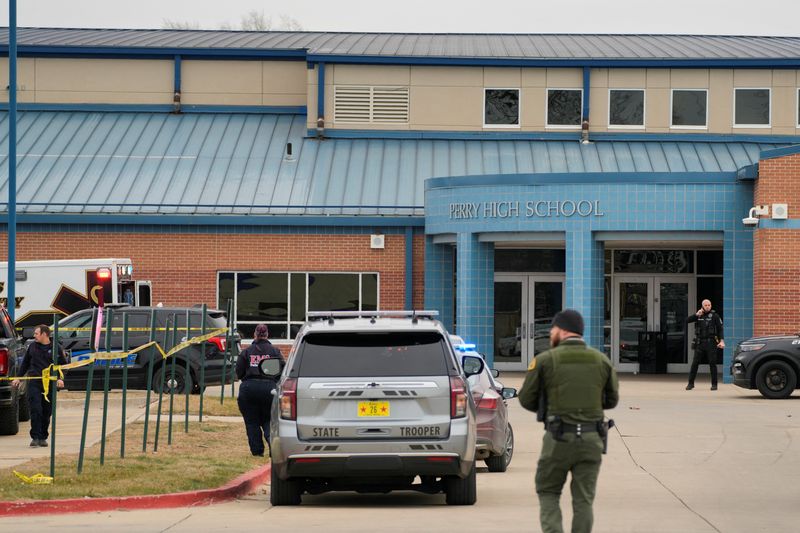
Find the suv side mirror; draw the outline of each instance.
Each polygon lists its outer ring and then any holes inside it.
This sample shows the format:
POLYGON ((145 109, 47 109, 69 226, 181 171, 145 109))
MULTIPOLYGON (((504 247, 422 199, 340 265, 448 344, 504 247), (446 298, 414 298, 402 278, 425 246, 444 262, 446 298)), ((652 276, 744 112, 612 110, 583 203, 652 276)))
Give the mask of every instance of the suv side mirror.
POLYGON ((493 378, 498 378, 500 374, 500 372, 498 369, 494 369, 494 368, 490 370, 490 372, 493 378))
POLYGON ((261 375, 266 377, 275 378, 279 377, 283 369, 284 364, 282 359, 274 358, 268 358, 262 360, 259 364, 259 371, 261 375))
POLYGON ((470 376, 479 374, 483 371, 485 364, 482 358, 475 356, 466 355, 462 357, 462 367, 466 376, 468 377, 470 376))
POLYGON ((517 397, 518 393, 516 388, 506 387, 505 387, 501 390, 501 394, 504 399, 511 399, 517 397))

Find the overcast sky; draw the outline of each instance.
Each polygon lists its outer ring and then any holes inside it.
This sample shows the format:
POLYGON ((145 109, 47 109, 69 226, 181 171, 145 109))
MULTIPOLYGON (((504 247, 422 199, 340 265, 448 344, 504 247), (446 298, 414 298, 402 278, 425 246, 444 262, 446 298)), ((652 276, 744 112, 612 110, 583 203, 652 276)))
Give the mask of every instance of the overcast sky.
MULTIPOLYGON (((349 0, 213 0, 18 0, 18 26, 120 28, 162 28, 166 19, 199 24, 200 28, 217 29, 223 24, 238 25, 242 15, 256 9, 278 22, 281 14, 293 18, 306 30, 337 31, 430 32, 453 33, 459 32, 548 33, 679 33, 745 35, 800 35, 800 0, 505 0, 501 1, 473 0, 403 0, 394 2, 349 0)), ((0 25, 8 26, 8 2, 1 2, 0 25)))

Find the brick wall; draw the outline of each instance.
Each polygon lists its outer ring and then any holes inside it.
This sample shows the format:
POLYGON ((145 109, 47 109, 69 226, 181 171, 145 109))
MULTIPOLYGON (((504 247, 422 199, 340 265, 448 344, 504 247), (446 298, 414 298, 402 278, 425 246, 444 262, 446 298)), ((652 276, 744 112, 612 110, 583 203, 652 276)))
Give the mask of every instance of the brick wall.
MULTIPOLYGON (((405 307, 405 234, 385 235, 385 249, 370 249, 369 235, 225 234, 174 233, 170 234, 148 233, 37 233, 19 232, 17 239, 17 260, 76 259, 98 257, 124 257, 133 259, 135 278, 153 281, 153 302, 182 306, 203 303, 216 307, 216 273, 220 270, 291 271, 377 271, 380 275, 380 308, 385 309, 401 309, 405 307)), ((423 302, 424 238, 418 235, 413 242, 413 300, 420 308, 423 302)), ((0 258, 7 260, 7 233, 0 236, 0 258)))
MULTIPOLYGON (((755 335, 795 333, 800 331, 800 249, 800 229, 771 229, 759 228, 754 231, 754 307, 753 326, 755 335)), ((759 177, 756 183, 754 205, 781 203, 788 203, 790 219, 800 219, 800 153, 783 157, 759 161, 759 177)))

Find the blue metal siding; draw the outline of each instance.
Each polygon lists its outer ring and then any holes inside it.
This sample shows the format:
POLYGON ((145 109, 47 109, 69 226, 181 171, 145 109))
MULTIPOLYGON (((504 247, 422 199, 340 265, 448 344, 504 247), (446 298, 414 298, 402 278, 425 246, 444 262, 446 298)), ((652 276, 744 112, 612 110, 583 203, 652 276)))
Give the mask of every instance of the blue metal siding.
MULTIPOLYGON (((645 181, 657 173, 668 179, 700 179, 721 173, 734 178, 738 170, 756 163, 761 151, 781 145, 749 142, 598 141, 584 146, 576 141, 542 140, 390 139, 317 139, 306 137, 305 115, 113 113, 83 112, 24 112, 19 115, 18 202, 21 213, 218 214, 361 216, 422 216, 425 180, 432 177, 533 174, 562 180, 553 174, 595 176, 631 173, 645 181), (293 144, 292 158, 286 157, 286 144, 293 144)), ((8 114, 1 114, 0 123, 2 158, 0 162, 0 196, 6 197, 8 114)))

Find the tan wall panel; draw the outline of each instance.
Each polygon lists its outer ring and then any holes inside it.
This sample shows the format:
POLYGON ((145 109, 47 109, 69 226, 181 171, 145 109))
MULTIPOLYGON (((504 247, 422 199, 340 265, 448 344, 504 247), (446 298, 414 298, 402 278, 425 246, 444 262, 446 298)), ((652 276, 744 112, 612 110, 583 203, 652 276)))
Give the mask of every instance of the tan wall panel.
POLYGON ((412 128, 428 126, 434 126, 438 129, 450 126, 461 126, 480 130, 482 126, 483 103, 482 105, 483 87, 429 87, 411 86, 411 109, 410 124, 412 128))
POLYGON ((240 105, 257 106, 262 104, 262 94, 256 94, 205 93, 182 93, 182 103, 186 105, 240 105))
POLYGON ((298 93, 296 94, 265 94, 261 96, 261 105, 270 106, 306 106, 306 93, 298 93))
POLYGON ((456 87, 483 87, 483 69, 479 67, 455 67, 413 66, 410 72, 410 85, 415 86, 456 87))
POLYGON ((590 113, 589 121, 590 123, 590 131, 606 131, 608 127, 608 89, 600 87, 591 90, 590 113))
POLYGON ((546 89, 542 88, 533 88, 529 87, 521 89, 521 115, 520 120, 523 130, 537 130, 541 131, 545 128, 546 114, 546 89))
POLYGON ((521 73, 519 68, 484 68, 484 75, 483 86, 487 88, 495 87, 498 88, 519 88, 521 84, 521 73))
MULTIPOLYGON (((256 94, 260 96, 262 92, 262 63, 257 61, 219 61, 185 60, 182 63, 182 93, 185 95, 190 93, 207 94, 217 93, 227 95, 256 94)), ((228 99, 229 95, 222 98, 228 99)))
POLYGON ((410 67, 402 65, 394 66, 356 65, 335 65, 333 69, 326 67, 326 84, 329 76, 333 84, 340 85, 409 85, 410 81, 410 67))
POLYGON ((647 69, 646 74, 646 84, 647 88, 670 88, 670 74, 669 70, 663 69, 647 69))
POLYGON ((158 60, 87 59, 60 59, 36 58, 35 66, 36 89, 41 91, 58 92, 102 92, 145 93, 172 92, 174 88, 174 66, 172 61, 158 60))
POLYGON ((547 76, 547 86, 553 88, 583 88, 583 73, 582 69, 552 68, 548 68, 546 72, 547 76))
POLYGON ((305 95, 307 75, 307 68, 305 62, 293 61, 272 61, 272 62, 262 62, 262 89, 264 94, 301 94, 305 95))
POLYGON ((771 87, 772 83, 772 70, 738 69, 733 70, 733 83, 734 87, 771 87))
POLYGON ((732 99, 733 83, 733 71, 729 69, 724 69, 718 70, 714 69, 709 71, 709 92, 708 96, 709 108, 709 132, 714 133, 732 133, 732 121, 733 103, 732 99))
POLYGON ((667 130, 670 125, 670 116, 671 112, 670 107, 670 89, 666 88, 650 88, 646 90, 645 103, 646 108, 645 113, 646 127, 648 132, 656 129, 663 130, 667 130))
POLYGON ((37 103, 93 103, 116 104, 173 104, 173 93, 153 93, 109 92, 73 91, 66 92, 59 91, 37 91, 35 95, 37 103))
POLYGON ((797 131, 794 127, 789 128, 783 127, 779 128, 775 127, 776 128, 772 128, 771 133, 774 135, 796 135, 797 131))
POLYGON ((608 69, 603 68, 601 69, 590 69, 590 87, 597 87, 604 88, 609 86, 608 69))
POLYGON ((612 88, 645 88, 646 84, 646 69, 609 69, 609 79, 608 86, 612 88))
POLYGON ((773 86, 778 87, 797 87, 797 71, 793 70, 772 70, 772 82, 773 86))
POLYGON ((521 87, 547 87, 547 76, 546 69, 538 68, 525 68, 521 70, 521 87))
MULTIPOLYGON (((17 73, 18 99, 24 93, 29 92, 32 94, 35 89, 35 60, 27 58, 19 58, 17 62, 17 73)), ((9 86, 9 63, 7 58, 0 58, 0 84, 5 87, 9 86)), ((8 96, 8 91, 1 91, 5 102, 8 96)))
POLYGON ((705 69, 671 69, 671 87, 677 89, 684 89, 705 88, 709 88, 709 71, 705 69))
POLYGON ((777 87, 772 89, 772 119, 773 133, 775 133, 774 129, 779 128, 794 128, 797 123, 797 109, 796 111, 797 102, 796 89, 793 87, 777 87))

